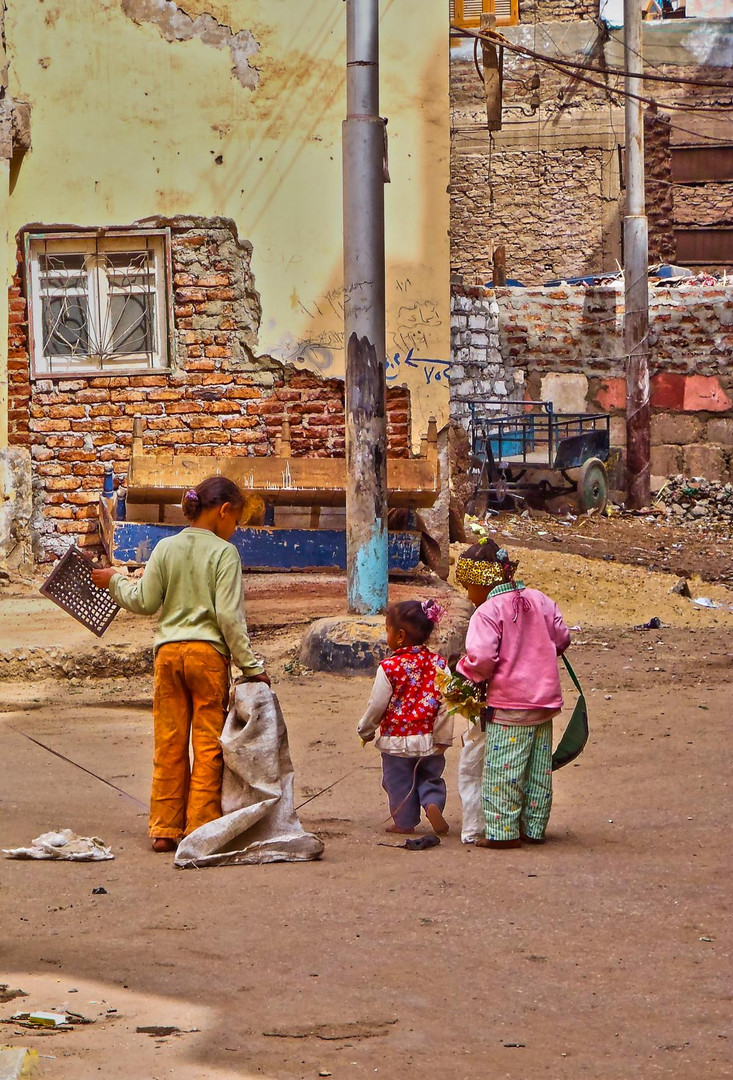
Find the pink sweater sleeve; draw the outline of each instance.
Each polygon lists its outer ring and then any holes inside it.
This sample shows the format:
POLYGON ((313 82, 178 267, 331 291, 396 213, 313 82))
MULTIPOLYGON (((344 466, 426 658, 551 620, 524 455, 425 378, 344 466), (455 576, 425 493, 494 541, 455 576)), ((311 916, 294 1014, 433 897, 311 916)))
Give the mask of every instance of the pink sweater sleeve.
POLYGON ((472 614, 466 637, 466 655, 458 662, 457 669, 462 675, 476 683, 489 680, 499 659, 499 649, 502 635, 500 625, 485 612, 484 605, 472 614))
POLYGON ((570 643, 570 633, 564 621, 558 605, 554 601, 550 601, 551 605, 551 610, 550 614, 551 622, 551 636, 556 646, 557 654, 560 655, 567 649, 570 643))

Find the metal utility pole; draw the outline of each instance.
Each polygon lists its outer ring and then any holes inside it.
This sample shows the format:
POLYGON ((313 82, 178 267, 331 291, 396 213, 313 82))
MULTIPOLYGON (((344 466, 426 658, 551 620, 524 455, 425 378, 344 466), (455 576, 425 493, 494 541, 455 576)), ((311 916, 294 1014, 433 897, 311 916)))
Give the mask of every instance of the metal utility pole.
POLYGON ((346 519, 348 611, 360 614, 377 614, 386 610, 388 581, 387 479, 384 198, 385 122, 379 117, 379 0, 347 0, 347 118, 343 125, 344 248, 344 278, 346 366, 345 381, 346 411, 346 519))
MULTIPOLYGON (((625 134, 626 212, 624 220, 625 304, 624 327, 624 349, 627 359, 627 379, 626 402, 628 494, 630 507, 638 510, 650 502, 650 391, 648 357, 648 232, 645 208, 645 170, 642 102, 627 95, 625 102, 625 134)), ((624 0, 624 58, 626 71, 625 88, 627 94, 643 95, 642 25, 640 0, 624 0)))

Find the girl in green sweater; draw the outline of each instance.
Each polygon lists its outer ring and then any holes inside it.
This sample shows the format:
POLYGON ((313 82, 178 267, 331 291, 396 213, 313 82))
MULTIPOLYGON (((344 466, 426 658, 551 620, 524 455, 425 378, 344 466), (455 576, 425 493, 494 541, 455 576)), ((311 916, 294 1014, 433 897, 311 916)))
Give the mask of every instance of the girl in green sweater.
POLYGON ((119 605, 136 614, 152 615, 162 609, 155 632, 154 727, 154 764, 149 826, 155 852, 174 851, 181 837, 221 815, 222 754, 219 742, 228 701, 230 659, 240 668, 246 680, 271 682, 261 664, 253 657, 244 616, 241 562, 236 548, 229 542, 240 522, 245 500, 236 484, 221 476, 210 478, 185 493, 181 509, 191 525, 173 537, 164 539, 155 546, 141 579, 132 582, 113 568, 93 571, 94 584, 108 589, 119 605), (189 742, 194 753, 191 767, 189 742))

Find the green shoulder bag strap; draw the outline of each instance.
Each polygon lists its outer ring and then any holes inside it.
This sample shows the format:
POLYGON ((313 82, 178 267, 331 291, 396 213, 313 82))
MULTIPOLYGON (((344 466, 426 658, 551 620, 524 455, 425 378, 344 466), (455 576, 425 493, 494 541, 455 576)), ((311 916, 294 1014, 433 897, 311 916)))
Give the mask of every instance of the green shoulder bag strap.
POLYGON ((573 761, 583 750, 587 742, 589 735, 588 712, 585 698, 576 675, 566 656, 562 654, 562 659, 566 669, 578 693, 579 697, 564 733, 552 757, 552 767, 554 771, 573 761))

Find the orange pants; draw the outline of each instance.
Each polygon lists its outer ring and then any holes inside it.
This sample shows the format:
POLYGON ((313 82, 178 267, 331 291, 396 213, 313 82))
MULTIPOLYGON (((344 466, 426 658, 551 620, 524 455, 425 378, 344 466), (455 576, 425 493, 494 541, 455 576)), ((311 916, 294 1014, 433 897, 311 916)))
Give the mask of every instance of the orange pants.
POLYGON ((221 815, 222 754, 219 742, 227 704, 229 681, 229 661, 208 642, 185 641, 162 645, 155 656, 154 709, 154 765, 149 824, 149 836, 178 839, 221 815), (193 750, 193 767, 190 763, 189 740, 193 750))

